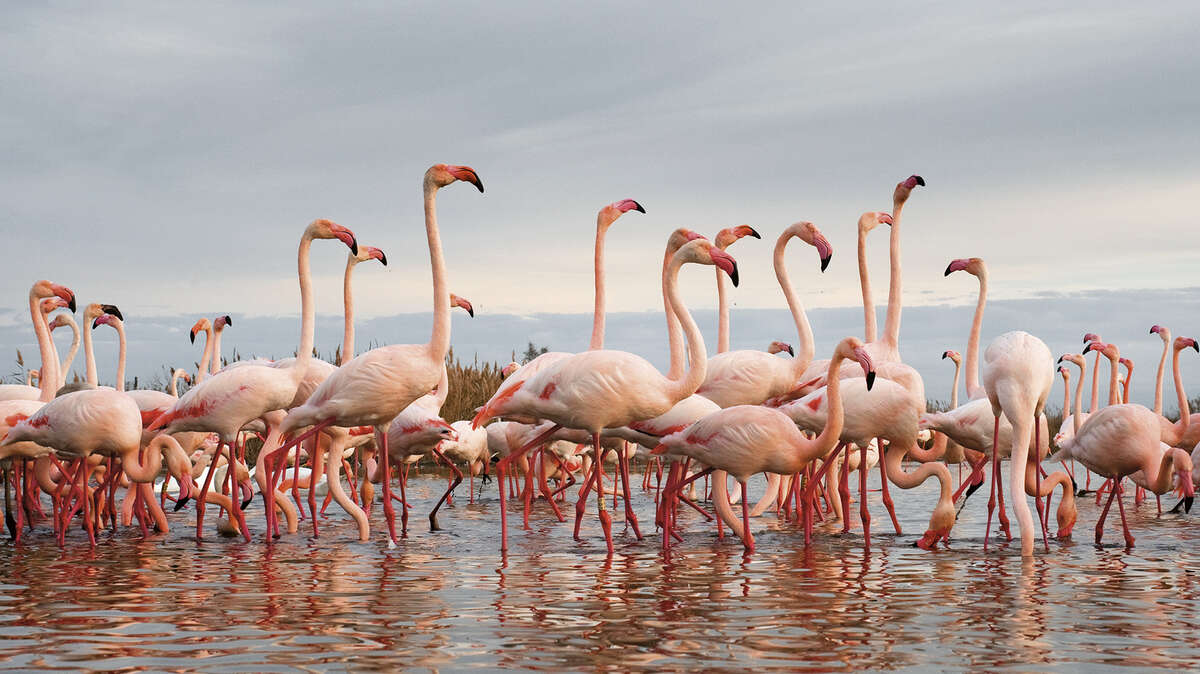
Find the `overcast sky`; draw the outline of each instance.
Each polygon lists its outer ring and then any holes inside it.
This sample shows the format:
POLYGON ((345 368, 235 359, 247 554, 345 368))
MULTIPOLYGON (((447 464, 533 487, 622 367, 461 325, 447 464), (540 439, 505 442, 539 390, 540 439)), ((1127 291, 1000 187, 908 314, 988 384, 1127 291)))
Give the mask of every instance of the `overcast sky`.
MULTIPOLYGON (((665 236, 681 224, 709 234, 731 224, 751 223, 767 241, 744 240, 730 250, 742 263, 741 309, 776 309, 784 305, 770 269, 771 240, 794 220, 815 221, 836 248, 829 272, 818 274, 811 250, 789 256, 794 280, 809 308, 855 305, 854 223, 864 210, 889 210, 894 183, 913 172, 929 181, 910 200, 903 224, 906 305, 931 307, 972 302, 975 285, 965 278, 941 278, 949 259, 976 255, 988 259, 994 299, 1036 300, 1030 315, 1091 291, 1193 288, 1200 237, 1196 206, 1200 183, 1200 59, 1194 58, 1200 4, 1101 2, 1062 11, 1036 3, 863 3, 830 9, 763 3, 735 12, 724 4, 578 3, 294 3, 267 8, 240 3, 5 3, 0 12, 0 138, 0 216, 8 253, 0 270, 1 306, 22 327, 26 292, 33 279, 48 278, 75 288, 80 300, 118 303, 133 334, 139 322, 178 317, 185 331, 194 315, 293 316, 298 312, 294 250, 303 227, 316 216, 334 219, 389 254, 390 268, 362 268, 356 278, 359 315, 375 318, 429 311, 429 269, 421 222, 420 175, 433 162, 468 163, 482 175, 486 195, 459 184, 444 191, 438 203, 452 287, 488 315, 588 312, 591 304, 591 250, 596 210, 619 198, 636 198, 649 212, 626 214, 609 232, 608 269, 610 310, 639 313, 659 306, 658 271, 665 236)), ((312 250, 320 314, 339 313, 344 247, 323 242, 312 250)), ((886 300, 887 236, 883 227, 869 244, 877 300, 886 300)), ((683 277, 691 307, 715 306, 710 273, 683 277)), ((1165 300, 1158 320, 1185 334, 1195 312, 1172 321, 1179 304, 1165 300)), ((1109 332, 1141 335, 1147 328, 1114 311, 1109 332)), ((562 331, 543 338, 558 348, 576 348, 562 331)), ((134 373, 160 365, 132 352, 134 373)), ((372 334, 369 324, 358 338, 397 341, 396 334, 372 334)), ((281 335, 275 353, 291 352, 295 338, 281 335)), ((961 341, 966 326, 951 324, 945 338, 961 341)))

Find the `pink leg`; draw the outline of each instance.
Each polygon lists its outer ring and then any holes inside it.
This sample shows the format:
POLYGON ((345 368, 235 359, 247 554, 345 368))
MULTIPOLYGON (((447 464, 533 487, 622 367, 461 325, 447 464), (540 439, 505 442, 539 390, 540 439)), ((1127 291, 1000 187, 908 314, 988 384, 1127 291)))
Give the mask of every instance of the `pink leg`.
POLYGON ((747 553, 753 553, 755 549, 754 541, 749 524, 749 513, 750 507, 746 482, 740 480, 740 485, 742 493, 742 508, 743 530, 743 542, 747 553))
POLYGON ((987 509, 987 522, 985 528, 984 551, 986 552, 990 537, 990 528, 992 517, 996 504, 997 488, 1000 482, 999 473, 998 446, 999 416, 995 416, 992 451, 992 476, 989 499, 987 509))
POLYGON ((877 438, 877 445, 880 458, 879 463, 881 478, 881 498, 888 512, 895 531, 897 535, 901 535, 902 531, 895 511, 894 502, 890 494, 889 485, 889 480, 887 472, 887 463, 884 459, 884 443, 883 438, 877 438))
MULTIPOLYGON (((1128 525, 1123 507, 1123 500, 1118 493, 1117 502, 1122 521, 1123 531, 1127 549, 1134 547, 1135 540, 1130 531, 1128 525)), ((1113 490, 1113 494, 1119 491, 1123 491, 1119 485, 1113 490)))
POLYGON ((389 531, 390 541, 393 546, 396 542, 395 521, 395 514, 391 496, 389 463, 387 433, 377 431, 376 436, 377 444, 380 448, 379 456, 380 468, 382 475, 383 507, 389 531))
POLYGON ((448 488, 429 515, 431 532, 440 530, 437 520, 437 512, 440 507, 449 498, 453 491, 463 481, 463 474, 454 463, 448 460, 436 446, 432 452, 449 466, 454 477, 448 488))
POLYGON ((842 534, 848 533, 850 529, 849 518, 848 514, 850 501, 849 478, 849 458, 851 449, 847 446, 839 477, 839 483, 838 490, 842 508, 842 515, 843 523, 842 534))
MULTIPOLYGON (((216 459, 220 451, 220 445, 219 443, 213 459, 209 465, 196 506, 197 513, 196 536, 197 541, 202 540, 202 536, 203 524, 206 506, 205 500, 211 485, 217 461, 216 459)), ((136 507, 136 500, 135 502, 135 511, 140 513, 140 509, 136 507)))
MULTIPOLYGON (((1048 506, 1044 510, 1040 490, 1042 474, 1040 463, 1040 426, 1036 414, 1033 421, 1034 427, 1035 446, 1034 455, 1035 491, 1035 505, 1037 510, 1039 522, 1042 526, 1042 531, 1044 544, 1046 551, 1049 551, 1048 537, 1046 522, 1046 515, 1048 512, 1048 506)), ((1023 498, 1023 494, 1016 494, 1013 498, 1023 498)))
POLYGON ((868 465, 867 456, 867 448, 865 445, 860 448, 860 468, 859 472, 860 492, 860 518, 862 523, 864 534, 864 551, 870 551, 870 516, 867 501, 868 496, 867 485, 867 469, 868 465))
MULTIPOLYGON (((597 502, 599 519, 605 536, 608 555, 611 556, 614 551, 611 529, 611 516, 606 509, 606 505, 604 497, 603 478, 603 456, 599 456, 595 462, 596 468, 597 502)), ((593 433, 593 438, 594 447, 600 448, 600 438, 599 433, 593 433)))
POLYGON ((624 504, 626 523, 632 527, 636 538, 639 542, 644 539, 640 531, 639 524, 632 506, 628 458, 624 450, 618 450, 618 461, 622 479, 624 504))
POLYGON ((1106 503, 1097 522, 1095 532, 1095 541, 1096 545, 1101 545, 1104 524, 1113 500, 1116 494, 1116 490, 1115 489, 1110 492, 1109 498, 1106 503))

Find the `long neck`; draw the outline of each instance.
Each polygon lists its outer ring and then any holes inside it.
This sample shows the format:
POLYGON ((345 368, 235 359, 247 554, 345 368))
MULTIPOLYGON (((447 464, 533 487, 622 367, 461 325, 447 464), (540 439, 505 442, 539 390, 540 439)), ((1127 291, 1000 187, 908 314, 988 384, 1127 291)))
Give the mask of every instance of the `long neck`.
POLYGON ((986 303, 987 287, 987 274, 985 269, 979 275, 979 295, 976 309, 968 341, 967 352, 965 357, 966 377, 966 387, 969 398, 983 397, 977 394, 983 393, 983 389, 979 383, 979 346, 982 321, 986 303))
POLYGON ((177 383, 180 376, 180 370, 176 369, 172 374, 170 381, 169 388, 169 394, 173 397, 178 398, 177 383))
POLYGON ((1180 350, 1175 350, 1172 359, 1172 371, 1179 409, 1180 419, 1178 423, 1181 427, 1186 429, 1190 422, 1190 408, 1183 384, 1179 367, 1179 356, 1180 350))
POLYGON ((1164 494, 1172 489, 1173 468, 1175 453, 1182 450, 1175 449, 1163 453, 1158 463, 1153 463, 1142 471, 1143 478, 1141 486, 1157 494, 1164 494))
POLYGON ((443 254, 437 222, 435 198, 437 187, 428 181, 424 188, 424 204, 427 235, 432 271, 432 278, 434 298, 434 318, 431 339, 429 345, 431 359, 436 362, 443 362, 450 346, 451 324, 449 298, 443 254))
POLYGON ((1155 387, 1154 410, 1155 414, 1162 415, 1163 393, 1163 389, 1165 366, 1171 346, 1171 340, 1167 338, 1164 342, 1164 347, 1157 369, 1155 387))
POLYGON ((893 215, 893 223, 890 230, 890 276, 889 295, 883 339, 893 347, 898 349, 898 342, 901 319, 901 273, 900 232, 901 212, 904 204, 895 204, 893 215))
POLYGON ((435 397, 437 401, 439 410, 446 400, 448 396, 448 369, 444 362, 441 373, 441 377, 437 386, 435 397))
POLYGON ((41 393, 39 399, 44 402, 48 402, 53 399, 59 377, 57 369, 58 368, 57 357, 54 350, 49 328, 44 314, 40 311, 39 298, 31 291, 29 299, 29 305, 34 328, 38 343, 41 362, 39 385, 41 393))
POLYGON ((707 367, 706 351, 702 336, 697 325, 684 304, 677 280, 680 268, 684 262, 678 258, 673 258, 669 267, 666 282, 667 295, 670 307, 683 329, 687 345, 688 365, 686 371, 673 378, 669 378, 670 386, 669 394, 676 402, 694 393, 704 381, 707 367))
POLYGON ((814 441, 822 456, 833 448, 839 440, 843 427, 844 422, 842 401, 840 394, 840 384, 841 378, 836 375, 844 358, 840 353, 835 353, 830 362, 827 377, 828 382, 826 392, 828 411, 823 429, 814 441))
POLYGON ((1064 395, 1063 410, 1062 414, 1065 416, 1071 414, 1070 399, 1070 382, 1068 377, 1064 376, 1063 380, 1064 384, 1064 395))
POLYGON ((777 279, 790 309, 798 333, 798 347, 793 362, 794 378, 798 379, 815 355, 815 349, 812 330, 803 307, 792 287, 785 263, 784 254, 787 243, 791 237, 784 235, 778 240, 775 247, 773 263, 777 279))
POLYGON ((162 465, 162 446, 169 441, 175 441, 170 436, 162 435, 155 437, 147 448, 145 463, 143 463, 138 448, 122 456, 122 470, 132 481, 142 483, 151 482, 157 477, 162 465))
MULTIPOLYGON (((668 293, 668 285, 669 267, 672 255, 672 250, 668 249, 665 254, 662 269, 662 283, 663 301, 667 324, 669 352, 669 369, 667 375, 667 379, 676 380, 681 376, 685 365, 685 346, 682 328, 679 320, 673 310, 668 293)), ((716 273, 721 274, 719 268, 716 273)))
POLYGON ((950 399, 950 408, 953 409, 958 406, 958 392, 961 367, 961 363, 955 362, 955 371, 950 399))
POLYGON ((604 345, 606 309, 605 281, 604 253, 605 235, 607 228, 603 223, 602 216, 598 216, 594 249, 594 302, 593 329, 589 346, 589 350, 603 349, 604 345))
POLYGON ((89 323, 85 314, 85 319, 83 329, 82 327, 86 370, 86 380, 87 384, 94 387, 98 385, 98 378, 94 352, 92 335, 93 329, 89 323))
POLYGON ((866 257, 866 245, 867 231, 859 227, 858 234, 858 265, 864 313, 864 341, 869 343, 877 340, 877 319, 873 302, 866 257))
POLYGON ((1129 397, 1132 378, 1132 370, 1128 370, 1123 386, 1121 397, 1121 402, 1128 404, 1130 401, 1129 397))
POLYGON ((719 313, 717 353, 724 353, 730 350, 730 322, 727 292, 727 288, 725 282, 724 273, 719 269, 715 269, 719 306, 719 313))
POLYGON ((1108 405, 1115 405, 1120 402, 1119 395, 1118 371, 1119 365, 1117 359, 1110 357, 1110 375, 1109 390, 1108 405))
POLYGON ((125 332, 121 321, 114 324, 118 334, 119 346, 119 352, 116 379, 116 389, 123 392, 125 389, 125 373, 126 367, 127 345, 125 332))
POLYGON ((204 380, 208 374, 208 370, 212 355, 212 350, 213 346, 212 341, 212 328, 205 328, 205 345, 198 371, 196 379, 197 384, 204 380))
POLYGON ((311 281, 310 255, 312 240, 311 235, 306 232, 302 238, 298 248, 298 277, 301 296, 301 316, 302 320, 300 342, 296 358, 297 371, 303 372, 312 356, 315 334, 315 302, 312 294, 311 281))
POLYGON ((352 285, 352 275, 356 262, 354 255, 349 255, 344 274, 344 334, 339 365, 343 365, 354 357, 355 349, 355 332, 352 285))
POLYGON ((1099 381, 1099 366, 1101 355, 1097 350, 1093 370, 1090 407, 1089 408, 1089 413, 1095 413, 1098 409, 1099 381))
POLYGON ((1074 430, 1077 431, 1081 423, 1080 417, 1082 413, 1082 393, 1084 381, 1084 371, 1081 367, 1080 374, 1080 378, 1076 385, 1075 390, 1073 410, 1074 420, 1074 430))
POLYGON ((214 329, 212 359, 210 370, 210 374, 217 374, 222 366, 222 353, 221 344, 223 328, 218 329, 214 329))
POLYGON ((60 369, 58 387, 65 386, 68 373, 73 362, 78 352, 80 344, 80 331, 78 326, 74 320, 70 320, 68 324, 72 332, 72 342, 65 360, 60 369))

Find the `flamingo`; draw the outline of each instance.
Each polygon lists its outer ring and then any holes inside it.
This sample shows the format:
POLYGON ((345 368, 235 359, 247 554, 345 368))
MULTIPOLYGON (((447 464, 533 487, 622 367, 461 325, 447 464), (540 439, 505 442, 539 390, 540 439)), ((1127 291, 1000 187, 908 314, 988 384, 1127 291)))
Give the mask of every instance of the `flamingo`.
POLYGON ((15 400, 38 400, 44 398, 46 387, 44 383, 48 378, 51 389, 57 383, 58 371, 58 364, 49 330, 45 323, 46 319, 40 307, 40 300, 54 297, 58 297, 65 301, 70 311, 75 312, 75 301, 74 294, 68 287, 42 280, 35 283, 31 288, 29 296, 29 305, 35 333, 42 359, 40 371, 43 378, 40 382, 41 386, 37 388, 30 386, 16 384, 0 385, 0 401, 15 400))
POLYGON ((395 545, 394 515, 389 484, 387 433, 391 422, 405 407, 434 388, 439 381, 450 339, 449 291, 446 285, 446 273, 436 215, 436 190, 460 180, 472 183, 482 192, 483 186, 475 171, 469 167, 438 164, 427 170, 423 182, 425 222, 432 269, 434 301, 434 327, 428 344, 384 346, 374 349, 354 358, 331 374, 302 405, 291 409, 282 423, 281 431, 287 433, 306 427, 313 427, 298 438, 289 441, 289 446, 329 425, 345 426, 374 426, 381 441, 381 459, 384 478, 384 508, 389 527, 390 544, 395 545))
MULTIPOLYGON (((717 353, 724 353, 730 350, 730 314, 729 305, 723 272, 718 269, 715 271, 718 294, 718 334, 717 353)), ((760 234, 748 225, 741 225, 722 229, 713 240, 714 245, 723 250, 727 250, 729 246, 742 238, 749 236, 761 240, 760 234)))
POLYGON ((203 348, 202 358, 197 368, 197 374, 195 383, 198 385, 204 381, 209 373, 210 362, 213 354, 213 328, 211 323, 208 318, 199 318, 189 331, 189 340, 194 344, 196 336, 199 332, 204 332, 206 336, 204 350, 203 348))
POLYGON ((49 328, 51 332, 60 327, 70 327, 72 334, 72 341, 67 355, 63 360, 60 367, 60 376, 57 385, 59 387, 65 386, 68 373, 79 350, 81 337, 78 325, 70 314, 57 314, 49 324, 49 328))
POLYGON ((212 342, 211 367, 210 374, 217 374, 223 366, 223 362, 221 346, 221 339, 224 328, 233 326, 231 317, 228 315, 222 315, 213 320, 212 325, 212 342))
POLYGON ((757 404, 795 389, 814 354, 812 330, 802 305, 790 283, 784 259, 786 244, 795 237, 817 249, 822 272, 827 267, 832 256, 832 246, 812 222, 799 222, 787 227, 777 240, 774 251, 774 266, 777 279, 789 306, 798 334, 798 352, 791 362, 762 351, 749 349, 720 353, 710 359, 705 380, 697 392, 723 407, 747 404, 757 404))
POLYGON ((383 266, 387 267, 387 257, 381 249, 370 246, 360 246, 356 254, 352 253, 348 255, 344 276, 344 334, 341 352, 338 365, 343 365, 355 357, 355 326, 353 308, 352 277, 354 269, 358 264, 372 259, 379 260, 383 266))
MULTIPOLYGON (((799 472, 811 461, 828 453, 837 443, 842 431, 843 419, 839 378, 832 377, 828 390, 832 401, 822 429, 815 438, 807 438, 789 417, 777 409, 751 405, 732 406, 713 412, 687 427, 664 438, 652 453, 669 456, 692 458, 714 470, 715 503, 720 516, 742 540, 747 551, 754 552, 753 536, 749 529, 749 504, 743 499, 741 523, 733 517, 725 487, 726 473, 732 474, 745 495, 747 478, 756 473, 793 474, 799 472)), ((863 369, 868 390, 875 379, 872 363, 860 340, 850 337, 838 343, 830 363, 831 368, 839 368, 843 359, 856 359, 863 369)), ((664 528, 664 543, 671 533, 664 528)))
MULTIPOLYGON (((587 430, 593 435, 593 447, 600 447, 600 434, 603 429, 620 427, 664 414, 677 402, 694 393, 705 376, 706 358, 703 340, 694 321, 684 305, 677 284, 678 269, 685 263, 716 265, 728 273, 737 285, 736 263, 733 258, 704 239, 696 239, 681 247, 672 258, 667 279, 668 295, 672 310, 683 324, 691 367, 677 378, 667 378, 646 360, 627 352, 608 350, 589 351, 566 358, 530 377, 521 386, 495 394, 472 420, 472 426, 477 428, 492 419, 513 414, 547 420, 565 428, 587 430)), ((604 507, 602 471, 603 460, 596 460, 592 479, 584 487, 584 498, 591 482, 597 485, 600 519, 609 553, 612 554, 611 519, 604 507)), ((513 454, 496 464, 501 497, 502 551, 507 549, 503 469, 520 454, 513 454)), ((527 445, 522 452, 534 446, 527 445)), ((626 499, 629 487, 626 482, 626 499)))
MULTIPOLYGON (((353 251, 358 248, 354 235, 349 229, 328 220, 320 219, 312 222, 304 231, 298 249, 298 271, 302 311, 300 344, 295 361, 277 366, 253 364, 226 370, 210 377, 190 390, 148 426, 147 430, 158 430, 170 434, 180 431, 201 431, 217 433, 220 444, 230 448, 230 464, 234 463, 232 446, 241 428, 268 412, 283 409, 292 402, 312 360, 315 319, 315 311, 311 288, 309 254, 313 239, 339 239, 353 251)), ((197 505, 197 540, 202 537, 205 494, 212 475, 210 470, 197 505)), ((235 498, 233 515, 247 541, 250 535, 235 498)), ((273 512, 270 496, 264 492, 265 505, 269 513, 273 512)))
POLYGON ((177 382, 181 379, 186 383, 190 385, 192 382, 192 377, 187 371, 181 368, 175 368, 172 373, 169 384, 169 395, 173 398, 179 398, 177 382))

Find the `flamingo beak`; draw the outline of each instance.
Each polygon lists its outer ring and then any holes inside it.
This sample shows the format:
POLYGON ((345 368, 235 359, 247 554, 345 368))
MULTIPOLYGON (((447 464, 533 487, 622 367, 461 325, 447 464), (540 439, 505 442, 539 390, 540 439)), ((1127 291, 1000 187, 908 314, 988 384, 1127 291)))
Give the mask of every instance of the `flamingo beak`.
POLYGON ((714 264, 719 268, 727 273, 734 287, 738 287, 739 279, 736 260, 727 253, 714 247, 710 249, 710 254, 714 264))
POLYGON ((383 266, 387 267, 387 259, 385 253, 381 249, 368 246, 369 258, 379 260, 383 266))
POLYGON ((822 234, 818 233, 814 237, 814 245, 817 249, 820 259, 821 264, 820 269, 822 273, 826 270, 831 260, 833 251, 832 247, 826 238, 822 234))
POLYGON ((946 359, 949 355, 949 351, 944 351, 941 357, 942 360, 946 359))
POLYGON ((473 318, 474 316, 474 312, 472 304, 464 298, 454 296, 454 305, 463 309, 467 311, 469 315, 473 318))
POLYGON ((52 292, 67 303, 65 305, 73 314, 76 310, 76 302, 74 292, 67 287, 58 284, 51 284, 52 292))
POLYGON ((735 228, 735 233, 740 237, 750 236, 757 239, 761 239, 762 238, 758 232, 748 225, 742 225, 735 228))
POLYGON ((465 166, 448 166, 447 169, 455 179, 471 183, 476 186, 480 193, 484 193, 484 187, 476 172, 471 167, 465 166))
POLYGON ((794 357, 794 352, 793 347, 789 344, 783 344, 784 350, 786 350, 788 354, 794 357))
POLYGON ((957 259, 950 262, 945 271, 944 276, 947 276, 955 271, 966 270, 969 259, 957 259))
POLYGON ((906 182, 909 183, 910 188, 917 186, 925 187, 926 183, 923 177, 914 174, 908 178, 906 182))
POLYGON ((883 213, 878 216, 879 222, 890 226, 894 224, 893 217, 889 214, 883 213))
POLYGON ((1198 352, 1200 352, 1200 346, 1195 339, 1190 339, 1189 337, 1190 345, 1191 347, 1198 352))
POLYGON ((1161 328, 1162 327, 1156 324, 1151 327, 1149 331, 1149 334, 1155 334, 1160 332, 1161 328))
POLYGON ((123 316, 117 306, 109 304, 102 304, 101 307, 102 311, 106 314, 114 316, 118 319, 123 320, 123 316))
POLYGON ((231 316, 227 315, 223 316, 225 324, 228 327, 232 327, 232 321, 231 316))
POLYGON ((627 212, 631 210, 635 210, 644 214, 646 211, 637 201, 630 199, 625 199, 613 204, 614 207, 622 213, 627 212))
POLYGON ((872 388, 876 377, 876 374, 871 357, 864 348, 859 347, 854 350, 855 356, 862 367, 866 377, 866 384, 868 392, 872 388))
POLYGON ((348 246, 352 254, 358 255, 358 248, 355 235, 350 229, 334 223, 330 223, 332 232, 336 238, 348 246))

